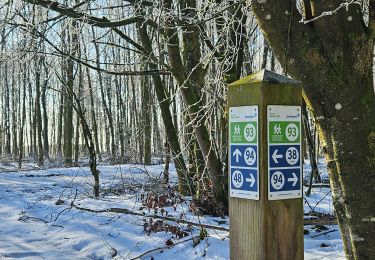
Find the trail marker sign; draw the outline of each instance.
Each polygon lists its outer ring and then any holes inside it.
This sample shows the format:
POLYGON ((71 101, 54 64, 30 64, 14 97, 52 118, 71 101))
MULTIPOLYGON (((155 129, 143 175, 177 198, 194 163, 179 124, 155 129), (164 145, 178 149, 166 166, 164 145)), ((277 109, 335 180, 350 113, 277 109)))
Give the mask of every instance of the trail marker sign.
POLYGON ((274 200, 300 198, 302 197, 302 186, 301 145, 301 106, 296 106, 268 105, 267 110, 268 145, 268 200, 274 200))
POLYGON ((230 180, 230 196, 232 197, 259 200, 259 164, 258 141, 258 105, 252 106, 229 107, 229 134, 230 146, 229 150, 230 180))
POLYGON ((267 70, 263 70, 232 83, 228 87, 228 175, 229 205, 230 259, 278 260, 303 259, 304 254, 303 229, 303 201, 301 187, 301 130, 301 118, 302 88, 299 82, 267 70))

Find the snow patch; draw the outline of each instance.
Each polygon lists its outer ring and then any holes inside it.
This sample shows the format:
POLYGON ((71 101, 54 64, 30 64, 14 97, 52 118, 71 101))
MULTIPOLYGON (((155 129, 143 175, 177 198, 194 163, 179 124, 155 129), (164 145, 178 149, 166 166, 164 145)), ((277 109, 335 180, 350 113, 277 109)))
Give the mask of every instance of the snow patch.
POLYGON ((375 222, 375 217, 370 217, 366 218, 364 218, 363 217, 362 222, 375 222))
POLYGON ((353 240, 358 242, 363 241, 364 241, 364 238, 362 238, 355 234, 353 234, 352 237, 353 240))

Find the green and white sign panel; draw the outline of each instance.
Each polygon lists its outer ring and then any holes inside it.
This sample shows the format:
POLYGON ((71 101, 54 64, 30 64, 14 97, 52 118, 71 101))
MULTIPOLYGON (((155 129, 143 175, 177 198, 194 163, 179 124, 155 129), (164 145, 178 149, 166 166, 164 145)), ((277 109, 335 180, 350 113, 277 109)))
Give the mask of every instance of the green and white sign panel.
POLYGON ((267 105, 267 112, 268 138, 268 200, 274 200, 300 198, 302 197, 302 177, 301 132, 301 106, 296 106, 267 105))
POLYGON ((258 141, 258 105, 252 106, 229 107, 229 160, 230 182, 230 196, 232 197, 256 200, 259 200, 259 164, 258 141))

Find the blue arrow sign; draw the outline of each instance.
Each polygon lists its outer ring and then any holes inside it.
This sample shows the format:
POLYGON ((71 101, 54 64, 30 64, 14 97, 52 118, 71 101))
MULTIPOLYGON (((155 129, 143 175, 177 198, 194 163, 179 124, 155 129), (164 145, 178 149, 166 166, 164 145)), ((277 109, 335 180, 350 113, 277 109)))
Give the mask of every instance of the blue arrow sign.
POLYGON ((298 167, 302 164, 301 163, 300 145, 270 145, 269 148, 269 163, 270 168, 289 167, 298 167))
POLYGON ((290 191, 297 190, 295 191, 301 190, 300 169, 301 168, 289 168, 285 169, 274 169, 270 170, 270 192, 290 191))
POLYGON ((257 150, 257 146, 255 145, 231 145, 230 148, 230 154, 231 158, 230 162, 232 167, 247 167, 256 168, 257 166, 257 155, 258 157, 257 150))
POLYGON ((231 168, 230 173, 231 171, 231 189, 236 190, 250 191, 257 192, 258 190, 258 186, 257 181, 258 183, 258 177, 257 170, 253 169, 241 169, 231 168))

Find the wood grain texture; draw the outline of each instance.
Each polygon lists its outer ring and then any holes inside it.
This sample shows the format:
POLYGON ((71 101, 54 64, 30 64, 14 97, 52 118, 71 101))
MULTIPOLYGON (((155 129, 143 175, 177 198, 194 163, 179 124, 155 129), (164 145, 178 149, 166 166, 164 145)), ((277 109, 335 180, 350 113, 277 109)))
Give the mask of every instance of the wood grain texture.
POLYGON ((235 82, 230 85, 228 91, 228 107, 251 105, 258 105, 260 113, 259 122, 259 161, 260 201, 235 198, 230 197, 229 202, 230 228, 230 259, 235 260, 298 260, 303 259, 304 250, 303 247, 303 199, 293 199, 270 201, 268 199, 268 160, 267 155, 268 151, 267 144, 267 105, 301 105, 301 85, 288 83, 287 84, 264 82, 265 81, 253 82, 249 82, 243 79, 237 84, 235 82))

